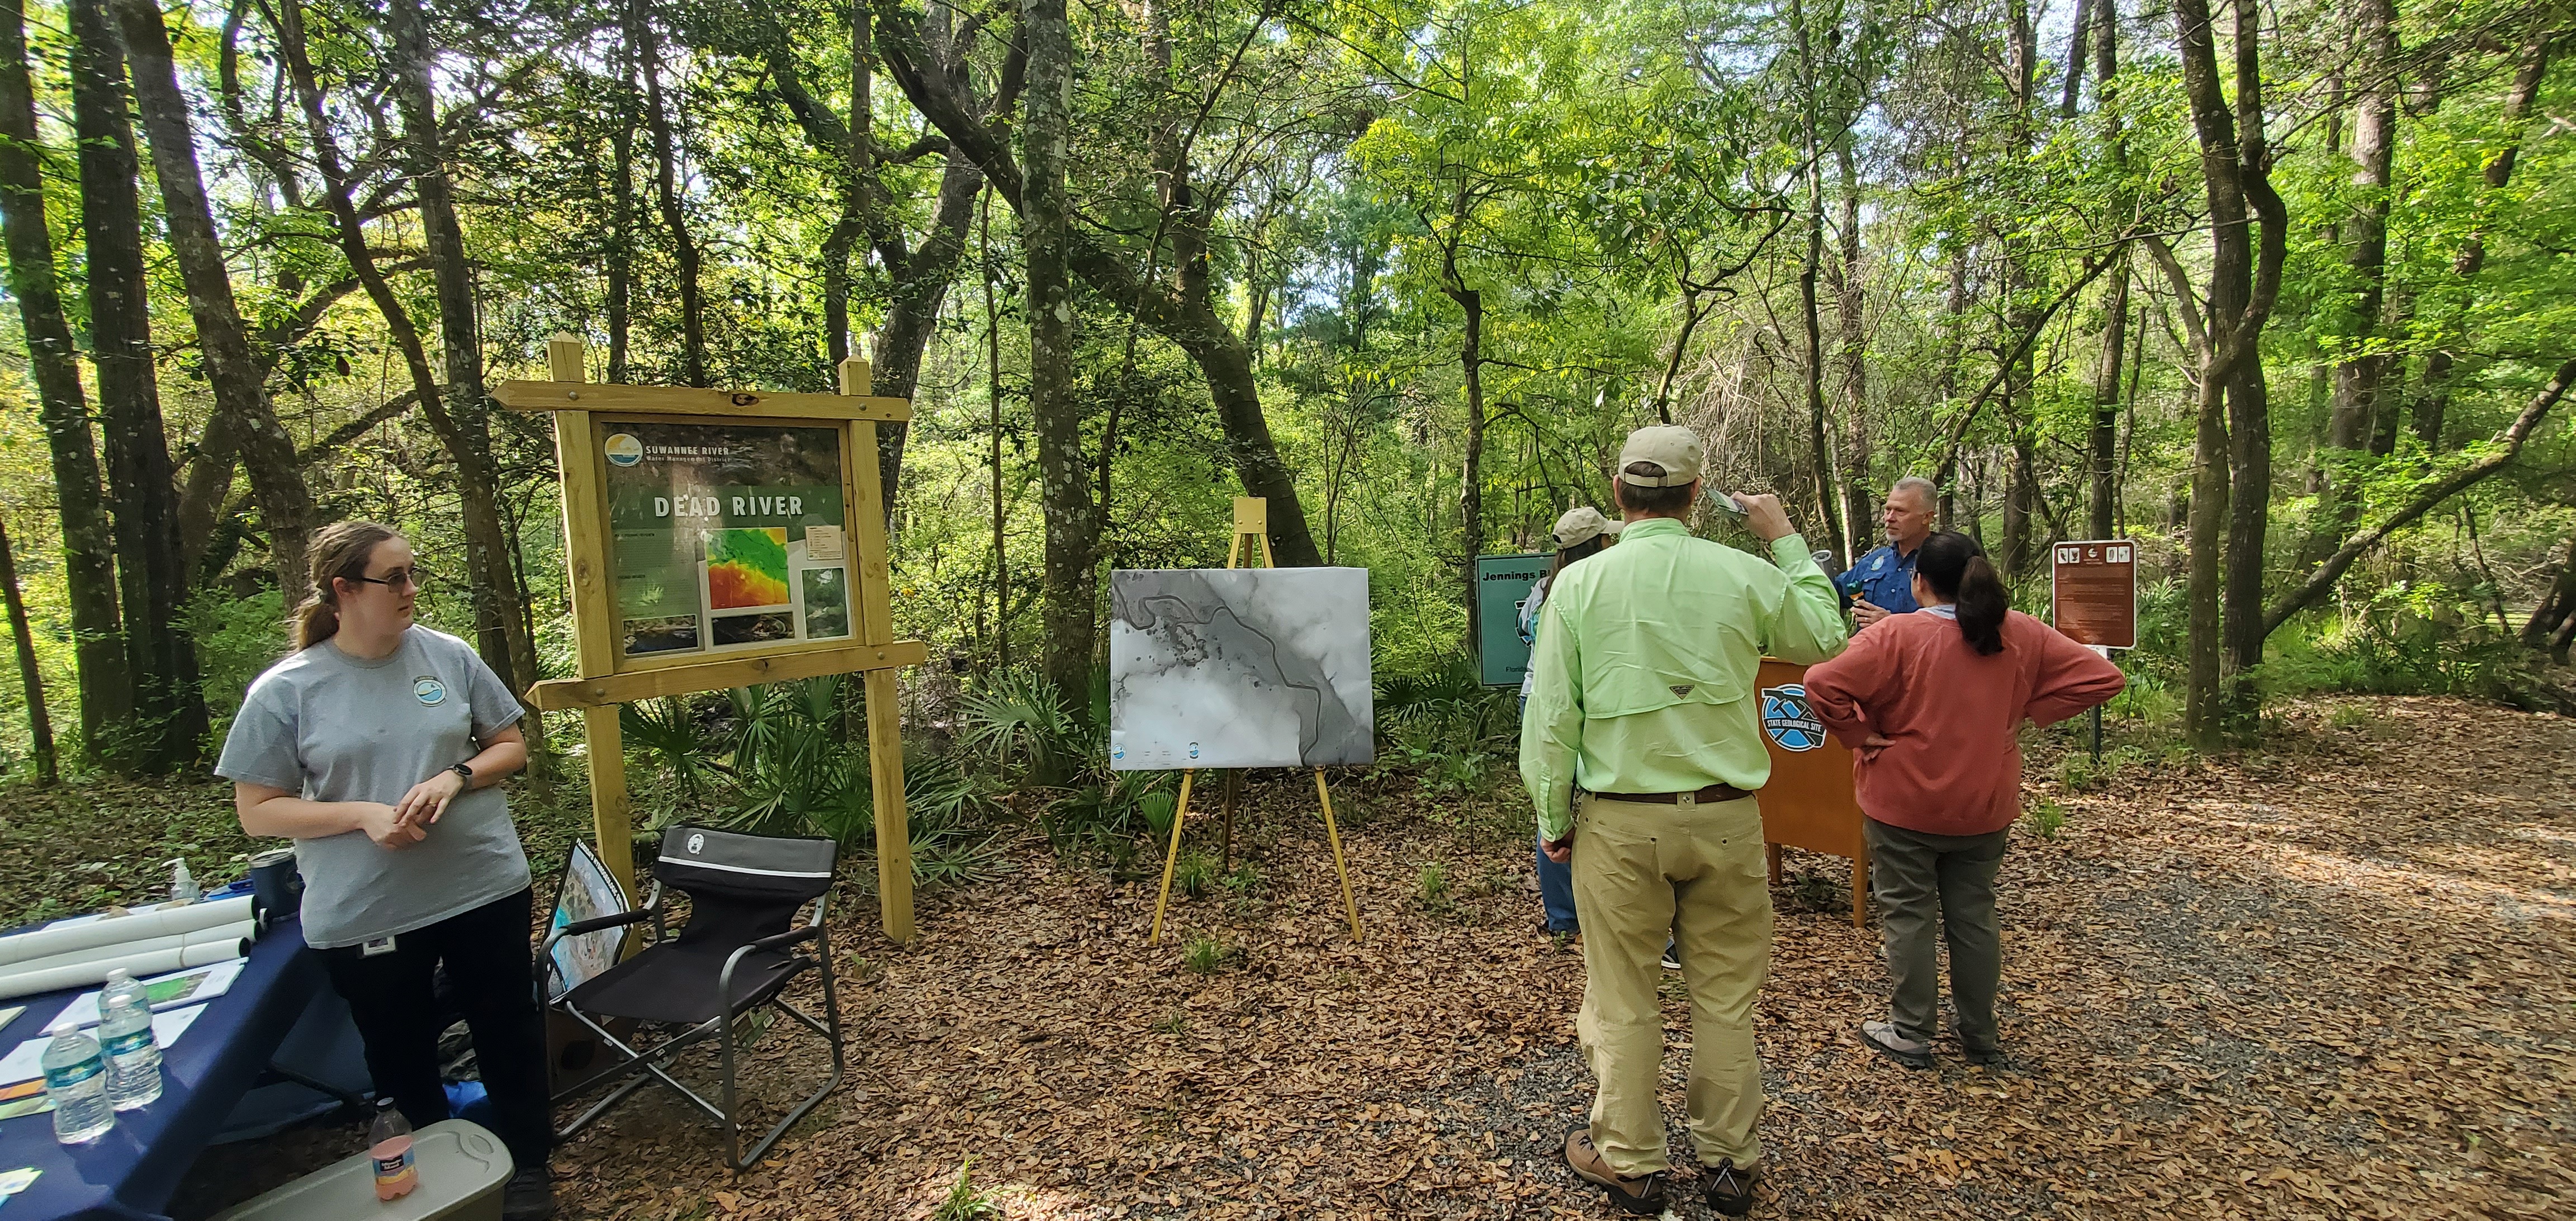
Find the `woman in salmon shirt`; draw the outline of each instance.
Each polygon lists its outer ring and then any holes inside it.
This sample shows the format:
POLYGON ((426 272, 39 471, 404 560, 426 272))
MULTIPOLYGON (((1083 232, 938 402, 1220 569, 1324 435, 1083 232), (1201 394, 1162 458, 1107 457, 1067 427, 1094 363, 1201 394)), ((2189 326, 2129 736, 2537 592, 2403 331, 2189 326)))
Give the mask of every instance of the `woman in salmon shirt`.
POLYGON ((1842 655, 1807 669, 1804 689, 1817 716, 1854 754, 1855 782, 1894 989, 1889 1020, 1861 1023, 1863 1041, 1910 1068, 1931 1068, 1938 1023, 1936 916, 1950 952, 1957 1034, 1967 1059, 1985 1065, 2003 1060, 1994 1010, 2001 965, 1994 882, 2018 804, 2022 762, 2016 733, 2023 720, 2048 725, 2111 699, 2125 684, 2118 667, 2042 622, 2008 608, 2009 594, 1979 545, 1964 534, 1932 534, 1919 550, 1913 588, 1921 610, 1888 617, 1857 633, 1842 655))

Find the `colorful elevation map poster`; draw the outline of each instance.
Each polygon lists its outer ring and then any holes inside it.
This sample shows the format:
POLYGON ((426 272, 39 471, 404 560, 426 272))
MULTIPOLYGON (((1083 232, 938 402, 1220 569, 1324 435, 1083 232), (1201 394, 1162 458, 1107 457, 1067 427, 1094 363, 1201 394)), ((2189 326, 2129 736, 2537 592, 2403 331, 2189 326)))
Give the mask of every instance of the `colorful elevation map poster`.
POLYGON ((727 651, 851 637, 840 432, 837 428, 636 421, 605 424, 603 444, 613 557, 613 588, 622 654, 630 658, 727 651))

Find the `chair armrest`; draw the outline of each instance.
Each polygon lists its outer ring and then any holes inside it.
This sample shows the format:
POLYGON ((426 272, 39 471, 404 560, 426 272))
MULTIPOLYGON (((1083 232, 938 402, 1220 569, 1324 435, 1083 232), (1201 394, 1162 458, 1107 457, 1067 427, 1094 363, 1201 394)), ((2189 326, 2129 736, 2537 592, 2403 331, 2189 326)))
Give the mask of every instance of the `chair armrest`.
POLYGON ((570 923, 552 931, 549 937, 549 943, 565 937, 580 935, 639 922, 651 917, 652 911, 639 909, 570 923))
POLYGON ((820 925, 806 925, 778 934, 758 940, 741 947, 741 951, 777 949, 816 937, 821 931, 820 925))
POLYGON ((731 981, 738 964, 752 952, 777 949, 821 936, 824 930, 820 924, 809 924, 739 946, 729 954, 719 974, 717 997, 730 1013, 731 981))

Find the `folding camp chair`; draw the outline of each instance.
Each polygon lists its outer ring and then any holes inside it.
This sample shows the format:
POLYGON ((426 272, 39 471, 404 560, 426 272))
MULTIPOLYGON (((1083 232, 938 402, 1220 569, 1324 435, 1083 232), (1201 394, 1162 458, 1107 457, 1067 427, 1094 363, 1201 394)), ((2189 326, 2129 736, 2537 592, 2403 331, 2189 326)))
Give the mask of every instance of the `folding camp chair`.
POLYGON ((583 1024, 624 1061, 564 1092, 563 1098, 628 1077, 557 1132, 568 1138, 651 1080, 659 1080, 715 1119, 725 1132, 728 1167, 743 1171, 836 1087, 843 1076, 844 1056, 825 916, 837 848, 830 839, 757 836, 682 825, 665 833, 651 894, 638 910, 571 923, 552 932, 539 956, 541 1002, 551 981, 556 940, 651 919, 656 933, 654 944, 554 1000, 551 1007, 583 1024), (833 1055, 830 1078, 744 1153, 739 1146, 736 1019, 763 1006, 775 1008, 826 1039, 833 1055), (666 1071, 677 1055, 712 1037, 720 1049, 722 1105, 713 1104, 666 1071), (820 969, 825 1017, 819 1022, 784 999, 785 986, 799 974, 820 969), (690 917, 675 937, 666 930, 662 898, 666 886, 691 898, 690 917), (668 1036, 648 1048, 634 1047, 610 1028, 610 1023, 654 1029, 668 1036), (809 922, 789 927, 807 900, 815 904, 809 922))

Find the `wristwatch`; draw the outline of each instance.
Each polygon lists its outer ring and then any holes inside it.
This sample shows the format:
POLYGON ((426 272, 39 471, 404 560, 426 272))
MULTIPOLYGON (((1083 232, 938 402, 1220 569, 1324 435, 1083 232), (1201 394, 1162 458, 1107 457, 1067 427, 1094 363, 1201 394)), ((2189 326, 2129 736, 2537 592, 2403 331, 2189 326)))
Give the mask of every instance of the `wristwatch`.
POLYGON ((461 762, 452 766, 447 770, 459 776, 464 783, 464 787, 471 788, 475 780, 475 773, 468 763, 461 762))

